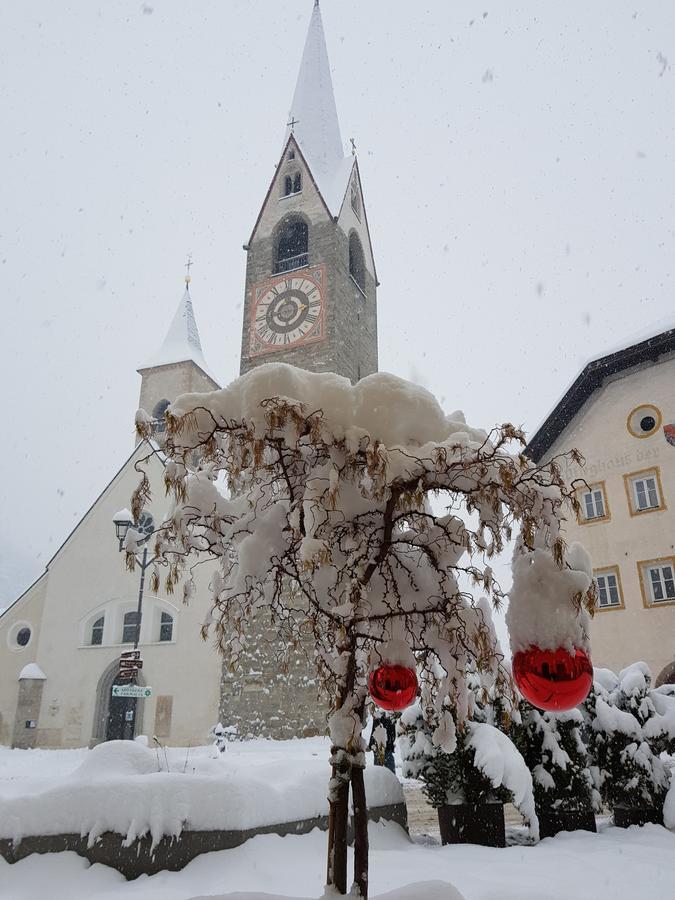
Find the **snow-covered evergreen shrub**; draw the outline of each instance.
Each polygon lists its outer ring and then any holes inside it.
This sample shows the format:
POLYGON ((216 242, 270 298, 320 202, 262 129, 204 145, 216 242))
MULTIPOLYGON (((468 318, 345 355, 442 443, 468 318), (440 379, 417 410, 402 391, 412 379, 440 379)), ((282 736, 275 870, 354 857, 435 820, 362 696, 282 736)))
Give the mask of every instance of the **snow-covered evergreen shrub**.
POLYGON ((581 735, 583 720, 581 713, 575 709, 561 713, 542 712, 523 700, 520 707, 521 724, 514 727, 514 739, 533 776, 534 796, 538 811, 547 810, 568 812, 596 808, 599 804, 599 798, 595 791, 586 748, 581 735))
POLYGON ((669 783, 669 773, 663 762, 653 751, 647 739, 654 727, 650 723, 658 716, 650 695, 651 674, 645 663, 636 663, 621 671, 614 686, 608 683, 609 690, 596 680, 592 699, 587 700, 586 709, 593 735, 593 748, 602 798, 607 805, 613 807, 625 806, 633 808, 649 807, 662 808, 669 783))
POLYGON ((675 755, 675 685, 665 685, 650 691, 650 698, 657 714, 644 724, 643 732, 653 751, 657 754, 665 753, 669 755, 675 755))
POLYGON ((520 753, 507 735, 485 722, 470 721, 457 728, 452 751, 448 752, 433 744, 433 729, 426 720, 418 702, 403 713, 400 724, 400 744, 404 777, 417 778, 424 782, 423 790, 433 808, 462 803, 474 805, 495 802, 511 802, 520 810, 527 822, 533 835, 538 836, 538 827, 533 794, 532 778, 520 753))

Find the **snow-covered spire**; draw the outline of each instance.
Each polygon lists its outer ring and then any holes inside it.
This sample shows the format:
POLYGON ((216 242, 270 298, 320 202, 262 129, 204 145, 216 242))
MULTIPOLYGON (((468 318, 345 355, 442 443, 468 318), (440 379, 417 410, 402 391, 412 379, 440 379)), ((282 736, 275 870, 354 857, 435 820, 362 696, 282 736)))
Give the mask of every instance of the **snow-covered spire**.
POLYGON ((286 141, 292 132, 315 175, 333 173, 344 158, 344 154, 325 38, 318 0, 315 0, 287 126, 286 141))
POLYGON ((204 358, 189 289, 190 275, 185 277, 185 289, 172 322, 161 346, 151 359, 138 370, 187 361, 193 361, 211 378, 216 381, 208 367, 204 358))

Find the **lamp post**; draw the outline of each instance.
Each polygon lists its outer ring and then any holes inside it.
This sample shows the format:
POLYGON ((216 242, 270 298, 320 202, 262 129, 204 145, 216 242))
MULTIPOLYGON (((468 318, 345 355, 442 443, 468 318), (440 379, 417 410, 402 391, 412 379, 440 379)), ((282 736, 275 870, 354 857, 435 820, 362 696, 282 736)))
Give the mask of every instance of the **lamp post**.
MULTIPOLYGON (((135 560, 141 571, 136 616, 133 648, 137 651, 140 640, 142 609, 146 569, 155 562, 156 557, 148 558, 148 549, 147 544, 154 531, 154 521, 151 515, 146 512, 141 513, 138 521, 134 522, 132 514, 126 508, 113 516, 119 552, 125 551, 130 552, 126 546, 130 529, 134 533, 133 552, 135 560), (142 554, 139 556, 138 550, 142 545, 142 554)), ((128 708, 124 712, 123 739, 133 739, 136 704, 136 698, 129 698, 128 708)), ((136 683, 138 669, 135 669, 131 680, 132 685, 136 683)))

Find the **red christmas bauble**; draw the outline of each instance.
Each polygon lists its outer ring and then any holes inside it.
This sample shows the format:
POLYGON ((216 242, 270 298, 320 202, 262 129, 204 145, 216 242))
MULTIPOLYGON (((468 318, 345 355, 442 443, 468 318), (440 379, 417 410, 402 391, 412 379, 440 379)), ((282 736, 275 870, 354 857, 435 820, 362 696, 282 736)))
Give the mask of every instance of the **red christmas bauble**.
POLYGON ((593 669, 591 661, 585 651, 575 648, 572 653, 563 648, 552 650, 543 650, 536 646, 532 646, 526 650, 517 652, 513 658, 512 668, 515 682, 523 697, 535 706, 543 710, 557 712, 569 710, 580 704, 587 697, 593 682, 593 669))
POLYGON ((374 701, 380 708, 391 711, 401 710, 411 705, 415 698, 417 691, 417 677, 414 669, 399 665, 382 665, 370 673, 369 680, 369 690, 374 701))

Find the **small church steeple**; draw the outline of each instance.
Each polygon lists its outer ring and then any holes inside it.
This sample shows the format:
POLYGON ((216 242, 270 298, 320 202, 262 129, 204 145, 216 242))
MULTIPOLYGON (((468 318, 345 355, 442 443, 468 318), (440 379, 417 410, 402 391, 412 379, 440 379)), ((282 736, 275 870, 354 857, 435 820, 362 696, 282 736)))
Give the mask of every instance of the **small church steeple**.
POLYGON ((248 244, 241 364, 241 374, 264 362, 281 361, 314 371, 338 373, 354 382, 377 370, 377 347, 376 274, 356 154, 344 152, 319 2, 314 3, 287 125, 283 151, 248 244))
MULTIPOLYGON (((184 291, 163 342, 154 355, 137 370, 142 378, 139 406, 156 419, 161 426, 161 419, 167 406, 180 394, 189 392, 210 391, 219 388, 219 384, 209 369, 204 357, 189 288, 191 280, 190 271, 192 260, 188 256, 184 291)), ((157 439, 161 442, 161 427, 158 428, 157 439)))

